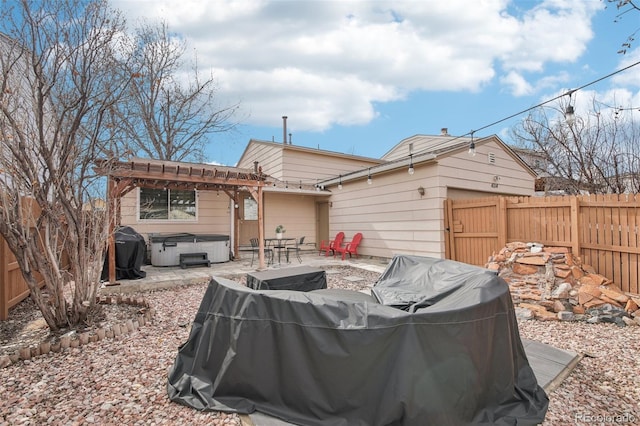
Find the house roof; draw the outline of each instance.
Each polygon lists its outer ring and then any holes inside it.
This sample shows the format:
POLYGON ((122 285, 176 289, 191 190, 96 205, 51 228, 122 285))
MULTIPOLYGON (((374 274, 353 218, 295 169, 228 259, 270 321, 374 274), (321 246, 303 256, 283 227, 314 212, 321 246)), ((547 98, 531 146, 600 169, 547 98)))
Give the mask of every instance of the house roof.
POLYGON ((419 155, 423 153, 440 154, 460 149, 469 145, 471 138, 458 136, 444 135, 423 135, 417 134, 402 140, 383 155, 382 159, 389 161, 402 157, 406 157, 411 154, 415 155, 419 155))
POLYGON ((269 146, 274 146, 285 150, 296 151, 326 156, 346 158, 350 159, 363 161, 373 163, 382 163, 385 161, 377 158, 355 155, 342 153, 340 152, 325 150, 318 148, 307 147, 279 142, 267 141, 255 139, 250 139, 250 140, 240 157, 238 163, 240 163, 247 153, 251 145, 256 145, 254 144, 269 146))
MULTIPOLYGON (((472 140, 470 137, 465 137, 446 135, 415 135, 404 139, 383 155, 383 161, 380 165, 374 166, 322 181, 321 185, 329 185, 366 177, 370 173, 378 173, 407 168, 412 164, 418 164, 432 161, 467 150, 472 140)), ((495 134, 487 137, 473 139, 476 146, 491 142, 495 142, 528 172, 535 177, 536 173, 530 166, 519 157, 517 153, 506 144, 495 134)))

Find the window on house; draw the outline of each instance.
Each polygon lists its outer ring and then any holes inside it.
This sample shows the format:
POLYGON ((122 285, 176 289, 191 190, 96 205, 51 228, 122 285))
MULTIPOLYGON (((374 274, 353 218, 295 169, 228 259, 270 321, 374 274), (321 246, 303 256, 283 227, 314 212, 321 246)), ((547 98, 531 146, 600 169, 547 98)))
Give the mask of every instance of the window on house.
POLYGON ((258 206, 256 201, 252 197, 248 196, 244 198, 243 206, 244 206, 243 216, 244 220, 258 220, 258 206))
POLYGON ((192 190, 179 190, 140 188, 139 193, 139 220, 195 220, 197 208, 196 203, 196 193, 192 190))

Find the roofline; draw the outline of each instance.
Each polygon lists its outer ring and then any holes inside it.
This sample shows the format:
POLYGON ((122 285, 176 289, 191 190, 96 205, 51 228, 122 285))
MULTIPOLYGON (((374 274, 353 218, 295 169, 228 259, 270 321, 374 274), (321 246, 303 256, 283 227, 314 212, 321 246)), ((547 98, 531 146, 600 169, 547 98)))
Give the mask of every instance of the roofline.
POLYGON ((318 148, 305 147, 299 145, 285 144, 281 142, 277 142, 254 139, 252 137, 240 157, 240 160, 236 163, 237 165, 247 152, 251 144, 259 144, 278 147, 283 149, 322 155, 369 162, 380 164, 385 161, 377 158, 341 153, 336 151, 323 150, 318 148))
POLYGON ((402 168, 408 168, 411 163, 415 165, 433 161, 437 159, 437 155, 427 152, 429 153, 418 154, 414 154, 398 159, 392 161, 384 162, 378 165, 362 169, 322 181, 318 183, 320 186, 332 185, 369 177, 369 171, 373 174, 378 174, 391 171, 402 168))
MULTIPOLYGON (((333 185, 369 177, 370 172, 375 174, 392 171, 401 168, 408 168, 412 161, 414 165, 429 162, 436 161, 440 158, 448 157, 466 149, 472 138, 456 137, 451 137, 451 139, 460 139, 460 143, 444 148, 441 152, 437 152, 438 150, 414 153, 398 159, 382 163, 379 165, 362 169, 319 182, 319 185, 333 185)), ((494 134, 486 137, 473 140, 476 146, 483 145, 492 141, 496 142, 516 161, 528 172, 534 177, 538 176, 532 168, 528 165, 505 143, 496 135, 494 134)), ((423 135, 415 135, 411 137, 403 139, 404 141, 413 137, 423 135)))

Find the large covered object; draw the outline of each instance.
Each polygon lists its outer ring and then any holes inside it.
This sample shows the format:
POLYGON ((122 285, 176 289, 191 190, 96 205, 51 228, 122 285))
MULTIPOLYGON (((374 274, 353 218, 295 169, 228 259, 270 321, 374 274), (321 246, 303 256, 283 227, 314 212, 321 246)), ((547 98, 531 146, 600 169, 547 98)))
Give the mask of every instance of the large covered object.
POLYGON ((301 425, 534 425, 543 421, 548 405, 547 395, 538 385, 521 343, 507 284, 493 272, 453 261, 397 255, 373 288, 373 296, 357 292, 326 290, 303 292, 283 290, 254 290, 230 281, 214 277, 209 285, 195 319, 189 340, 181 346, 168 378, 168 394, 172 400, 202 410, 217 410, 250 413, 255 410, 301 425))
MULTIPOLYGON (((146 257, 146 244, 143 236, 136 231, 132 227, 124 226, 119 228, 115 232, 115 245, 116 279, 138 279, 146 277, 146 272, 141 269, 146 257)), ((108 252, 105 258, 102 274, 102 279, 108 279, 108 252)))

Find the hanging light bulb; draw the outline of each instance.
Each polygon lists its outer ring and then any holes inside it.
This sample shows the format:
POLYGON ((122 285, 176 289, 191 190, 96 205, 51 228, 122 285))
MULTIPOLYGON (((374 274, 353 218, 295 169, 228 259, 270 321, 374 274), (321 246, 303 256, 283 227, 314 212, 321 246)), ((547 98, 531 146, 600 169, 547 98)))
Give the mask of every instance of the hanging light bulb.
POLYGON ((567 124, 572 125, 575 121, 575 115, 574 108, 573 106, 569 104, 566 108, 565 113, 565 119, 567 123, 567 124))
POLYGON ((367 184, 371 185, 372 183, 372 179, 370 171, 370 167, 369 169, 367 183, 367 184))
POLYGON ((343 186, 342 187, 341 175, 339 175, 339 180, 338 189, 341 190, 343 186))
POLYGON ((571 105, 572 95, 575 91, 576 90, 569 90, 567 93, 569 100, 568 105, 565 110, 565 121, 566 121, 568 125, 572 125, 575 121, 575 114, 574 107, 571 105))
POLYGON ((409 175, 413 175, 415 170, 413 165, 412 158, 413 154, 410 154, 410 164, 408 170, 409 175))
POLYGON ((300 182, 298 190, 301 191, 302 189, 302 182, 300 179, 300 182))
POLYGON ((469 147, 468 154, 472 156, 475 156, 476 154, 476 148, 474 140, 474 131, 471 131, 471 141, 469 147))

